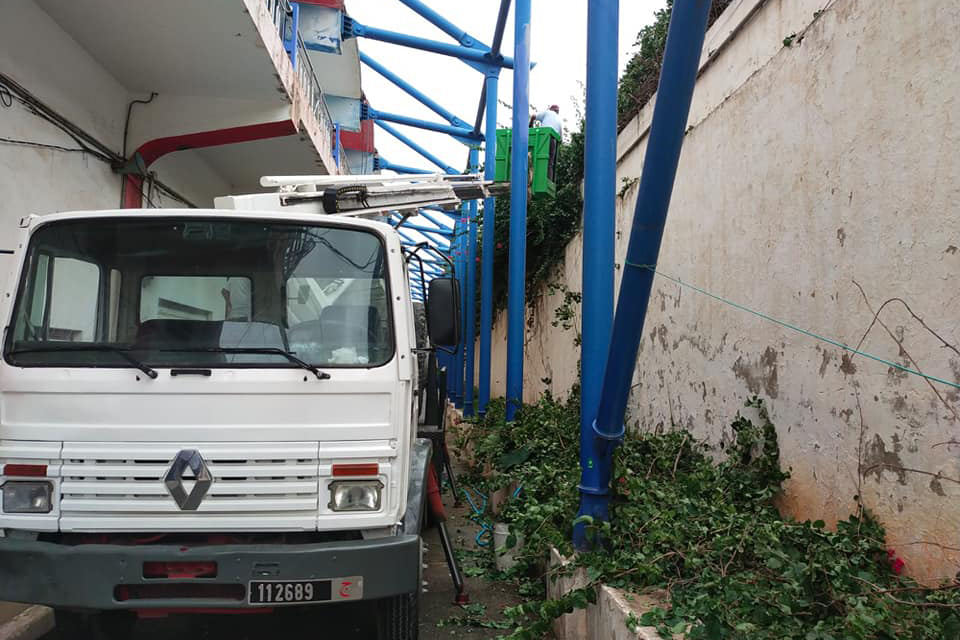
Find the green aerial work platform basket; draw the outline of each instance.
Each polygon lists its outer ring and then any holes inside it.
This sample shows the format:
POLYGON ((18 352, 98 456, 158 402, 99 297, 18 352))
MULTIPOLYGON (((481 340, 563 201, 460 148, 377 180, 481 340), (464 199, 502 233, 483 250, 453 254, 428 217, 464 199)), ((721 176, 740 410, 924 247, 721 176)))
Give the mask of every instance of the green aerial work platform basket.
MULTIPOLYGON (((555 174, 559 147, 562 141, 560 136, 552 127, 542 127, 529 128, 529 176, 528 181, 533 194, 546 194, 552 197, 556 194, 555 174)), ((512 129, 497 129, 495 182, 510 181, 512 134, 512 129)))

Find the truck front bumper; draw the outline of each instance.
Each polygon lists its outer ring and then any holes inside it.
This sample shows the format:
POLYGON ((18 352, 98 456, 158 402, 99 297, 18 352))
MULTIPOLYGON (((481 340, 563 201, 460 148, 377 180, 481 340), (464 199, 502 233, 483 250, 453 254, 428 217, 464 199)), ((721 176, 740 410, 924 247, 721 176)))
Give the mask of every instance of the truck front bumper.
POLYGON ((345 577, 362 577, 362 593, 351 599, 371 600, 413 592, 420 588, 421 547, 418 535, 402 535, 391 537, 357 541, 280 545, 275 544, 203 546, 151 545, 138 546, 86 544, 73 546, 8 538, 0 540, 0 600, 80 609, 223 608, 249 608, 247 590, 251 580, 291 581, 308 580, 332 580, 345 577), (192 563, 216 563, 216 576, 208 578, 144 578, 144 562, 192 563))

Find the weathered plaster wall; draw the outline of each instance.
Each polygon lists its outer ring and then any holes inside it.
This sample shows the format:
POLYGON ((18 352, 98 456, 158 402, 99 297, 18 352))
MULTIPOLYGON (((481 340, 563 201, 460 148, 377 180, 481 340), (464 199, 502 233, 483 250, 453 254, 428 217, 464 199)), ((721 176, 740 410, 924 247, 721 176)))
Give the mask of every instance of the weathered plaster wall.
MULTIPOLYGON (((696 92, 659 263, 660 271, 746 306, 868 352, 960 384, 960 248, 960 44, 960 4, 947 0, 912 3, 875 3, 868 0, 837 0, 815 16, 825 3, 791 0, 743 1, 729 10, 750 17, 724 46, 716 44, 738 25, 724 15, 708 37, 706 58, 696 92)), ((931 581, 956 575, 960 560, 960 444, 960 392, 810 338, 658 277, 655 282, 630 405, 631 426, 644 430, 685 426, 714 444, 731 436, 727 425, 749 394, 764 396, 779 430, 783 463, 792 470, 782 507, 792 515, 835 522, 856 510, 855 495, 886 524, 889 540, 913 574, 931 581)), ((548 388, 561 395, 577 378, 574 332, 550 325, 563 294, 533 295, 525 374, 527 400, 548 388)), ((618 182, 640 176, 652 108, 648 106, 620 136, 618 182)), ((618 203, 617 262, 622 264, 636 193, 633 186, 618 203)), ((582 262, 579 237, 571 245, 556 278, 578 292, 582 262)), ((505 318, 500 317, 494 334, 494 390, 503 393, 505 318)))
MULTIPOLYGON (((5 4, 0 22, 0 69, 53 108, 115 150, 120 151, 127 103, 133 96, 116 79, 32 0, 5 4)), ((120 177, 106 164, 88 155, 0 142, 0 250, 12 250, 18 220, 25 215, 70 210, 119 208, 121 196, 120 177)), ((213 196, 229 192, 229 183, 210 165, 189 152, 180 152, 163 159, 151 168, 160 179, 201 205, 211 206, 213 196)), ((7 108, 5 99, 0 106, 0 137, 77 148, 76 142, 57 128, 33 115, 15 100, 7 108)), ((6 254, 0 254, 0 290, 4 287, 14 260, 6 254)), ((156 194, 150 198, 155 206, 178 207, 183 205, 175 200, 156 194)))

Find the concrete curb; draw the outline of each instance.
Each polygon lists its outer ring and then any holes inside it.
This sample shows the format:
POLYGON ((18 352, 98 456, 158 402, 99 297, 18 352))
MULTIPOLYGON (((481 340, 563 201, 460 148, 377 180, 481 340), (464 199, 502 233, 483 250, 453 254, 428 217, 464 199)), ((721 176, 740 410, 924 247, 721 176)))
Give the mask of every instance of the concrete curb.
MULTIPOLYGON (((602 584, 598 590, 597 603, 558 618, 553 625, 554 636, 560 640, 662 640, 662 636, 652 627, 637 626, 631 629, 627 619, 637 620, 647 611, 665 604, 668 600, 665 593, 631 594, 602 584)), ((546 589, 548 598, 557 598, 574 589, 581 588, 589 582, 583 567, 570 571, 569 566, 570 560, 560 555, 556 549, 551 549, 546 589)))
POLYGON ((33 604, 9 620, 0 625, 0 640, 36 640, 54 629, 55 625, 53 609, 47 607, 33 604))

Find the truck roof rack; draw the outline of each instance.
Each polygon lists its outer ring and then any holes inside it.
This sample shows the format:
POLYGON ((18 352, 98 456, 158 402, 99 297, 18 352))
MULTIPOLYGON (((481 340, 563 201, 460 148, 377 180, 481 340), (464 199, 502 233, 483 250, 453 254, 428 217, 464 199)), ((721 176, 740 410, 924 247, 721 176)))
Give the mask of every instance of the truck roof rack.
POLYGON ((352 216, 378 216, 390 212, 415 212, 422 207, 437 206, 452 210, 463 201, 505 194, 509 189, 509 184, 485 180, 478 174, 449 175, 439 173, 413 176, 353 175, 267 176, 261 178, 260 186, 277 188, 281 207, 311 202, 320 203, 324 213, 352 216))

